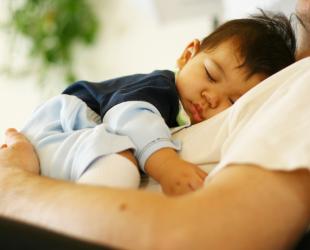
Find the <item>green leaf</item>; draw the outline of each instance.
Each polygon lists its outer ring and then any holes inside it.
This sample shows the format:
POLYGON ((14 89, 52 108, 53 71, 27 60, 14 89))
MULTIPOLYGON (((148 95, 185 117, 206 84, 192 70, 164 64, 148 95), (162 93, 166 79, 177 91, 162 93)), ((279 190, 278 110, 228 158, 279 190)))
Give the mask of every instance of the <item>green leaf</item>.
POLYGON ((11 25, 16 31, 30 40, 32 45, 29 55, 33 57, 40 58, 44 64, 43 67, 48 68, 60 65, 66 64, 70 65, 65 77, 68 79, 75 79, 75 75, 71 68, 73 55, 72 50, 74 44, 80 41, 86 44, 91 44, 95 41, 99 27, 99 23, 97 18, 92 10, 88 0, 25 0, 24 4, 19 8, 14 10, 10 21, 11 25))

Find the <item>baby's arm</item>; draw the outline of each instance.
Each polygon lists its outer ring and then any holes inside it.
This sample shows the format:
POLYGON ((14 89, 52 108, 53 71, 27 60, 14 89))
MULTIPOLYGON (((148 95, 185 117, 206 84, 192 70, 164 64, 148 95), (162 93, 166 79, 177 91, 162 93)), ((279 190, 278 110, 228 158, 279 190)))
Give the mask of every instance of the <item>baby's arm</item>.
POLYGON ((149 103, 140 101, 131 101, 119 104, 115 106, 107 112, 103 119, 103 123, 106 123, 111 132, 122 135, 127 135, 133 142, 136 148, 135 155, 142 169, 161 184, 163 191, 167 194, 172 195, 183 194, 197 189, 202 186, 206 174, 195 165, 180 159, 176 152, 180 147, 177 143, 172 140, 170 130, 165 123, 159 112, 154 106, 149 103))
POLYGON ((148 159, 146 163, 145 168, 146 172, 161 184, 162 189, 166 194, 171 195, 178 195, 187 193, 195 190, 200 188, 203 184, 203 182, 207 174, 203 171, 196 165, 181 159, 176 152, 176 151, 170 148, 163 148, 153 153, 148 159))

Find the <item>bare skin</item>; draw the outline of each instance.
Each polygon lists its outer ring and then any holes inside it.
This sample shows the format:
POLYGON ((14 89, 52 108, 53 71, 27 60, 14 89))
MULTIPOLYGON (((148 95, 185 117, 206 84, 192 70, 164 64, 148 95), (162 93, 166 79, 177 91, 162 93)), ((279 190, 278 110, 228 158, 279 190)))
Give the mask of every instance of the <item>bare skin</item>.
POLYGON ((298 34, 297 45, 297 52, 296 56, 297 60, 310 56, 310 5, 310 1, 308 0, 298 0, 297 2, 296 9, 296 13, 302 21, 303 25, 299 23, 297 29, 298 34))
MULTIPOLYGON (((196 190, 202 187, 204 180, 207 175, 207 173, 202 170, 196 165, 186 161, 182 160, 177 153, 173 149, 169 148, 163 148, 153 153, 147 161, 145 166, 145 170, 147 171, 148 175, 155 179, 161 186, 162 191, 167 195, 174 196, 178 195, 182 195, 196 190)), ((125 151, 119 153, 119 154, 134 163, 137 168, 137 162, 133 154, 129 149, 125 151)))
POLYGON ((182 160, 174 150, 170 148, 164 148, 155 153, 147 160, 145 168, 148 174, 161 184, 162 190, 166 195, 180 195, 191 192, 195 191, 203 186, 204 180, 207 174, 196 165, 186 161, 182 160))
POLYGON ((126 249, 228 249, 267 249, 288 249, 292 247, 310 222, 310 173, 306 170, 287 172, 267 171, 254 166, 238 165, 232 166, 222 171, 211 181, 207 187, 193 193, 175 198, 170 198, 157 193, 151 193, 140 191, 103 188, 76 184, 54 180, 38 176, 34 173, 23 171, 29 167, 25 162, 37 160, 32 147, 22 135, 11 129, 7 134, 8 141, 6 151, 0 149, 1 162, 0 181, 1 185, 0 194, 0 214, 9 217, 29 222, 71 235, 103 244, 126 249), (11 161, 13 156, 15 160, 8 166, 11 161), (28 153, 24 154, 25 149, 28 153))

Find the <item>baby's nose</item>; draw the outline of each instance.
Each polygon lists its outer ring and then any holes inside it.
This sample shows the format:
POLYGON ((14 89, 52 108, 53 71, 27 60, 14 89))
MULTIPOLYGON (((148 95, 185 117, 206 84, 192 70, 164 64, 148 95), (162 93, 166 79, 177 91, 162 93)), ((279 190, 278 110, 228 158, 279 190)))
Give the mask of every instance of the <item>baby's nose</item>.
POLYGON ((218 96, 214 93, 209 92, 205 91, 202 92, 202 97, 205 99, 208 104, 210 108, 215 109, 219 104, 219 100, 218 96))

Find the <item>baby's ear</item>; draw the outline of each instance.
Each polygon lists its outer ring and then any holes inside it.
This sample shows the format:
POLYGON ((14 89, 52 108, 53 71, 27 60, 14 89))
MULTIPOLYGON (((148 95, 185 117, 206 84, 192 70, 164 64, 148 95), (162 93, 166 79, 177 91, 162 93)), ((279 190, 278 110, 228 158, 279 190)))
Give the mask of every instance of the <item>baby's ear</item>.
POLYGON ((180 57, 179 57, 177 61, 177 65, 179 69, 182 69, 188 61, 196 55, 200 50, 200 42, 198 39, 194 39, 184 50, 180 57))

